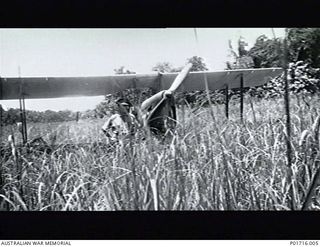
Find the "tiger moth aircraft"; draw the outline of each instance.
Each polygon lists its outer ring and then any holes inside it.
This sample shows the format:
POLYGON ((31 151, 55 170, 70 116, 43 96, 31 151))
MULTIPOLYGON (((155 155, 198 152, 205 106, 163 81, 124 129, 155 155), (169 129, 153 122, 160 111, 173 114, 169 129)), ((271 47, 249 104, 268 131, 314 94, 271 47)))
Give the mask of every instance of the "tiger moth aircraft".
MULTIPOLYGON (((166 129, 165 123, 165 119, 169 118, 176 121, 176 115, 174 101, 174 92, 188 92, 209 90, 212 91, 224 89, 228 95, 228 89, 235 89, 240 88, 241 98, 243 98, 242 88, 256 87, 266 84, 273 78, 282 74, 283 68, 246 69, 218 71, 190 72, 192 65, 188 63, 180 73, 167 73, 137 74, 106 76, 74 77, 16 77, 0 78, 0 100, 6 100, 19 99, 22 111, 24 111, 24 100, 31 99, 68 97, 77 96, 98 96, 112 94, 128 89, 137 89, 150 88, 157 93, 146 100, 142 103, 141 108, 143 123, 140 127, 149 128, 152 132, 165 133, 166 129)), ((102 127, 106 135, 110 137, 108 130, 116 130, 115 133, 122 131, 126 133, 130 133, 130 127, 134 121, 130 103, 122 100, 117 103, 120 112, 107 121, 102 127)), ((26 125, 25 114, 21 114, 23 126, 22 132, 26 132, 26 125)), ((22 133, 25 144, 27 141, 26 133, 22 133)), ((243 110, 243 104, 239 109, 243 110)))

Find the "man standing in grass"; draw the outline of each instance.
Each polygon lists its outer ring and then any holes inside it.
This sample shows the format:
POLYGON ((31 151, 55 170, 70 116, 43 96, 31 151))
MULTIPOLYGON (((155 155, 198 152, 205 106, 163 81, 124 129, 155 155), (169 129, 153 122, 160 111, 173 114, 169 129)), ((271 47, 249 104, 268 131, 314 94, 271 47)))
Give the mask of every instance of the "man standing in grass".
POLYGON ((121 98, 115 101, 117 108, 116 110, 118 113, 113 114, 102 127, 102 130, 107 137, 111 139, 110 140, 114 141, 120 136, 126 136, 130 134, 134 134, 136 128, 138 124, 137 119, 134 113, 134 108, 130 102, 121 98))
POLYGON ((138 128, 149 128, 151 132, 157 135, 164 135, 175 127, 176 119, 176 110, 174 102, 174 98, 171 92, 164 90, 154 95, 148 99, 143 102, 141 106, 141 112, 139 115, 130 102, 127 100, 120 98, 116 101, 117 109, 117 113, 113 114, 102 127, 102 130, 108 138, 109 138, 113 141, 120 136, 134 135, 138 128))

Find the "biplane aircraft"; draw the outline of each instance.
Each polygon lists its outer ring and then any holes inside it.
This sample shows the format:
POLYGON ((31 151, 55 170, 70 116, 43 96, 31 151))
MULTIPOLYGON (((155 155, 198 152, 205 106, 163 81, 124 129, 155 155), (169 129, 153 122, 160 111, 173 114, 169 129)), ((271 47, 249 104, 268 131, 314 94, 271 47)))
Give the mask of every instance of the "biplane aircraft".
POLYGON ((227 89, 246 88, 260 86, 268 82, 273 78, 281 74, 283 70, 278 68, 249 69, 220 71, 190 72, 191 64, 187 64, 180 73, 131 74, 127 75, 80 77, 25 77, 21 78, 17 77, 3 78, 0 79, 0 100, 50 98, 55 98, 77 96, 97 96, 111 94, 127 89, 134 88, 150 88, 157 92, 156 94, 142 103, 141 109, 144 114, 145 126, 158 129, 163 127, 164 117, 176 118, 174 111, 173 93, 176 91, 187 92, 206 90, 213 91, 223 89, 227 89))

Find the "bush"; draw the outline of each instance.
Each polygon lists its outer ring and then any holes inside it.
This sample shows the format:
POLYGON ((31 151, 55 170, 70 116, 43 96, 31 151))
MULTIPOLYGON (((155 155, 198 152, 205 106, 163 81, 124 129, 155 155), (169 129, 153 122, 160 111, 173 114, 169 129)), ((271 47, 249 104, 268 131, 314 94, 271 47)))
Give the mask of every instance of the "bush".
MULTIPOLYGON (((320 69, 313 68, 308 64, 301 61, 297 61, 299 62, 289 64, 289 71, 288 75, 289 87, 290 92, 297 94, 304 93, 315 94, 320 88, 320 69)), ((269 98, 278 97, 284 94, 284 76, 283 74, 277 77, 266 84, 258 87, 252 88, 248 90, 251 96, 256 96, 260 98, 269 98)))

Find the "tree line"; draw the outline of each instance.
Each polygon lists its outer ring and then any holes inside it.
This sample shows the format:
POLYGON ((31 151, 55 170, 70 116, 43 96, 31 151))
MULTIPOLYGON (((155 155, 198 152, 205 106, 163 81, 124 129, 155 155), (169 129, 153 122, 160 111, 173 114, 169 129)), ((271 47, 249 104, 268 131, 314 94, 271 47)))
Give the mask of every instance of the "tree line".
MULTIPOLYGON (((43 112, 38 111, 26 110, 26 118, 28 122, 37 122, 42 123, 55 122, 70 121, 74 121, 77 119, 78 113, 70 111, 71 110, 57 111, 47 110, 43 112)), ((3 108, 0 104, 1 121, 1 125, 3 126, 7 125, 11 125, 21 121, 20 118, 20 110, 11 108, 7 110, 3 109, 3 108)))

